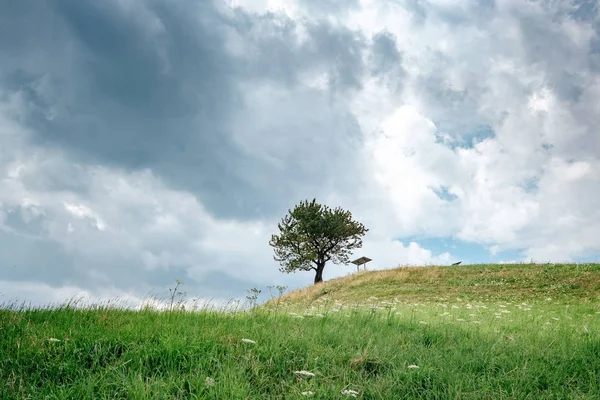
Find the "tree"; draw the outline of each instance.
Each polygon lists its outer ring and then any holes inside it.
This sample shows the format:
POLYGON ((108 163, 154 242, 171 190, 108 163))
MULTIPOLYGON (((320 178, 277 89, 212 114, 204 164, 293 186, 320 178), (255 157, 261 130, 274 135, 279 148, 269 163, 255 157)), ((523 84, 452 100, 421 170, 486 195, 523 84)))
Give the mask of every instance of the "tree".
POLYGON ((322 276, 325 265, 330 259, 335 265, 348 264, 351 250, 362 247, 362 237, 368 230, 359 222, 352 220, 352 212, 344 210, 339 207, 332 210, 328 207, 317 203, 315 198, 312 202, 303 201, 287 214, 278 225, 279 235, 272 235, 269 243, 274 249, 274 260, 279 262, 281 266, 280 271, 286 273, 315 270, 314 284, 322 282, 322 276))

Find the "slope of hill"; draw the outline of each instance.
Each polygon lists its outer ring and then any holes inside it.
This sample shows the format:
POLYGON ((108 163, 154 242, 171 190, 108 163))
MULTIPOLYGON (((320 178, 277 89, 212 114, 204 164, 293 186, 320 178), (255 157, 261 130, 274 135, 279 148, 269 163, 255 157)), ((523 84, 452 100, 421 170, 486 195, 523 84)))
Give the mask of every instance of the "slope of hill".
POLYGON ((600 300, 600 264, 489 264, 440 267, 403 267, 389 270, 363 271, 307 287, 290 293, 277 300, 282 303, 304 305, 328 299, 348 303, 360 303, 375 297, 383 301, 417 301, 422 302, 455 299, 488 301, 493 300, 502 300, 523 301, 550 298, 567 302, 571 301, 586 302, 600 300))
POLYGON ((0 310, 0 399, 290 399, 588 399, 600 399, 600 264, 574 265, 493 265, 450 267, 405 268, 387 271, 363 272, 299 290, 261 306, 239 312, 129 311, 102 306, 81 310, 67 306, 57 309, 0 310))

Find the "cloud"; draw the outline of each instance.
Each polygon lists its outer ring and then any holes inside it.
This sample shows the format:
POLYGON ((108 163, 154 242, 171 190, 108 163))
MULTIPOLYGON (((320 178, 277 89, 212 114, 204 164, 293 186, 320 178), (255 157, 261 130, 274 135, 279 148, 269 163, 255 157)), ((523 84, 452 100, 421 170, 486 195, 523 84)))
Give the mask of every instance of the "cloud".
MULTIPOLYGON (((361 252, 373 259, 372 268, 390 268, 400 264, 449 264, 465 252, 433 246, 436 240, 447 240, 503 257, 555 261, 598 257, 600 216, 595 200, 600 192, 599 94, 598 9, 593 2, 385 1, 336 2, 256 0, 167 4, 159 1, 113 0, 94 4, 60 1, 35 5, 22 2, 0 5, 0 222, 0 278, 5 295, 19 293, 9 282, 16 282, 36 299, 80 291, 92 296, 127 294, 140 299, 151 290, 164 291, 176 279, 185 280, 188 293, 223 300, 244 295, 245 289, 277 283, 297 287, 312 281, 306 274, 280 275, 267 242, 279 219, 300 200, 316 198, 327 204, 347 208, 370 229, 361 252)), ((353 268, 328 266, 326 278, 351 272, 353 268)))
MULTIPOLYGON (((593 111, 591 97, 597 90, 598 75, 589 65, 594 52, 590 47, 596 35, 592 24, 574 18, 566 11, 571 10, 568 4, 529 3, 526 7, 511 2, 467 14, 459 23, 445 16, 445 4, 431 3, 423 5, 422 20, 410 28, 411 37, 420 37, 421 49, 416 49, 409 43, 398 43, 406 70, 404 99, 406 104, 381 116, 381 134, 372 140, 378 175, 390 194, 408 232, 418 232, 434 226, 427 234, 442 236, 449 233, 465 240, 515 249, 524 248, 525 257, 547 260, 567 260, 582 254, 598 253, 598 247, 589 240, 600 228, 597 212, 588 207, 586 198, 599 190, 599 181, 594 174, 598 159, 597 113, 593 111), (455 198, 450 202, 436 198, 430 188, 442 187, 455 198), (489 134, 473 142, 464 139, 478 131, 477 126, 486 126, 489 134), (483 11, 493 17, 484 27, 478 19, 483 11), (450 24, 455 32, 441 34, 450 24)), ((390 30, 400 37, 404 28, 386 24, 382 27, 390 30)), ((371 2, 371 7, 380 13, 386 6, 371 2)), ((362 30, 371 30, 366 17, 362 30)))

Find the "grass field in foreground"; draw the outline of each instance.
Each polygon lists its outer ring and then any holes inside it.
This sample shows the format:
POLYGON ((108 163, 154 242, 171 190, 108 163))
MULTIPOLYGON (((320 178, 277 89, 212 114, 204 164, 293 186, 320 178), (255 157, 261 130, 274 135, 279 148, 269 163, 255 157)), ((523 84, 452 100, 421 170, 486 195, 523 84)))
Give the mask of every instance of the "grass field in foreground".
POLYGON ((421 398, 426 399, 600 399, 600 307, 597 287, 588 282, 599 282, 600 264, 554 266, 476 266, 452 285, 442 277, 450 270, 398 271, 396 293, 373 275, 380 274, 391 280, 389 271, 357 274, 342 280, 336 280, 288 296, 252 311, 231 313, 130 311, 101 308, 90 310, 61 309, 0 311, 0 399, 88 399, 109 398, 144 399, 262 399, 266 398, 375 399, 421 398), (486 268, 503 273, 512 290, 460 290, 456 287, 473 288, 473 277, 486 268), (537 287, 557 276, 568 283, 553 293, 519 288, 516 284, 537 287), (411 292, 409 281, 424 288, 422 298, 411 292), (381 286, 382 290, 363 295, 364 285, 381 286), (510 279, 539 269, 527 279, 510 279))

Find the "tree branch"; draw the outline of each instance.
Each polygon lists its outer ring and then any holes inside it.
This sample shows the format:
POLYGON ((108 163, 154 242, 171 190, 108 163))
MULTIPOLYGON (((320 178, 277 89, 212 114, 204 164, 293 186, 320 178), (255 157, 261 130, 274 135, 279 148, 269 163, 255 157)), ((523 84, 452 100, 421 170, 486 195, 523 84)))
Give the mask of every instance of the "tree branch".
POLYGON ((341 241, 336 241, 328 247, 325 251, 325 253, 329 253, 329 251, 330 251, 337 246, 340 242, 341 241))

